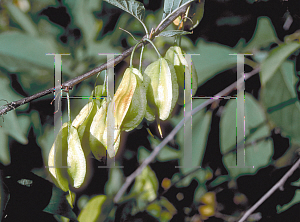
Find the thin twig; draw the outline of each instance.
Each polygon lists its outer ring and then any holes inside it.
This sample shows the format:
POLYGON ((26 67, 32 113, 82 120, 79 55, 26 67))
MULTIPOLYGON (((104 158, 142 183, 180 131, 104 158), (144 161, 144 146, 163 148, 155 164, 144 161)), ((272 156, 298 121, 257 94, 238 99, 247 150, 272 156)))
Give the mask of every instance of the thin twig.
MULTIPOLYGON (((132 50, 133 50, 134 46, 126 50, 120 55, 115 58, 110 60, 96 68, 86 73, 67 81, 64 83, 62 83, 62 89, 71 89, 76 85, 83 81, 104 70, 106 70, 108 65, 111 67, 111 65, 115 66, 118 64, 131 54, 132 50)), ((12 102, 5 107, 0 110, 0 115, 6 114, 8 112, 24 104, 47 95, 55 92, 55 87, 48 89, 33 95, 14 102, 12 102)), ((175 11, 155 29, 155 32, 151 33, 150 39, 152 40, 167 27, 180 15, 186 11, 186 9, 190 4, 191 3, 187 4, 186 4, 179 8, 175 11)), ((138 44, 137 49, 141 48, 144 45, 149 43, 147 42, 143 42, 143 43, 138 44)), ((146 38, 147 36, 146 35, 142 38, 146 38)))
MULTIPOLYGON (((118 203, 121 198, 126 191, 127 189, 134 180, 143 170, 147 165, 151 163, 158 154, 163 147, 170 141, 171 141, 184 124, 184 117, 162 142, 157 146, 156 146, 152 152, 144 161, 132 174, 127 177, 125 182, 120 189, 114 198, 114 203, 118 203)), ((215 97, 217 97, 222 96, 228 92, 232 91, 234 89, 244 81, 244 77, 242 77, 236 82, 235 82, 214 96, 215 97)), ((206 101, 191 111, 191 115, 195 114, 196 113, 214 101, 215 100, 211 99, 206 101)), ((247 79, 256 74, 259 72, 260 68, 258 67, 253 70, 249 73, 245 73, 245 79, 247 79)), ((189 116, 188 112, 186 116, 189 116)))
POLYGON ((294 164, 288 172, 272 187, 263 197, 259 200, 248 210, 246 212, 238 222, 242 222, 246 220, 263 202, 268 198, 279 188, 283 187, 283 186, 286 181, 300 165, 300 157, 294 164))

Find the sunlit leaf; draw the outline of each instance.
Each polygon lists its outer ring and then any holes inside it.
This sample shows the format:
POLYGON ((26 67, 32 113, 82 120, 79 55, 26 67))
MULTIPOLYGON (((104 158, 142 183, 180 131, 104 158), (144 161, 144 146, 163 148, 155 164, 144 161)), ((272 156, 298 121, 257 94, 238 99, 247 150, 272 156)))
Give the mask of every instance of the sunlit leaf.
POLYGON ((78 217, 79 222, 95 222, 102 221, 104 220, 100 220, 101 214, 104 209, 106 206, 105 204, 108 199, 107 198, 105 195, 98 195, 89 200, 89 201, 85 206, 80 213, 78 217))
POLYGON ((142 172, 141 174, 136 177, 134 185, 132 189, 132 192, 137 194, 139 195, 138 198, 144 201, 151 201, 155 199, 157 194, 158 186, 158 181, 155 174, 148 165, 142 172))

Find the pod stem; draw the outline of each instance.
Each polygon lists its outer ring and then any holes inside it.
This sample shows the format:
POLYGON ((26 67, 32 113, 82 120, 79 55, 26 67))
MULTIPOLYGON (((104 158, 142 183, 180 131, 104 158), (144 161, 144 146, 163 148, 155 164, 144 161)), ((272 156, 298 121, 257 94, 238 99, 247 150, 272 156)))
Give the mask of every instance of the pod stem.
POLYGON ((70 109, 71 111, 70 105, 70 101, 69 92, 67 92, 67 96, 68 110, 68 136, 70 132, 71 120, 71 113, 70 109))
MULTIPOLYGON (((97 77, 96 75, 96 80, 94 86, 93 95, 91 96, 95 97, 95 90, 98 78, 101 73, 102 72, 98 72, 97 77)), ((105 81, 105 80, 104 79, 104 81, 105 81)))
POLYGON ((139 66, 139 70, 142 74, 142 61, 144 48, 144 44, 141 49, 140 57, 139 66))
POLYGON ((131 54, 130 61, 130 67, 132 67, 132 64, 133 56, 137 46, 141 43, 142 43, 142 40, 140 41, 135 45, 131 54))
POLYGON ((150 39, 146 38, 143 39, 147 41, 153 46, 153 47, 157 53, 160 59, 162 57, 158 50, 154 44, 150 39))
POLYGON ((159 118, 157 121, 158 128, 161 138, 163 138, 162 133, 160 122, 159 118))

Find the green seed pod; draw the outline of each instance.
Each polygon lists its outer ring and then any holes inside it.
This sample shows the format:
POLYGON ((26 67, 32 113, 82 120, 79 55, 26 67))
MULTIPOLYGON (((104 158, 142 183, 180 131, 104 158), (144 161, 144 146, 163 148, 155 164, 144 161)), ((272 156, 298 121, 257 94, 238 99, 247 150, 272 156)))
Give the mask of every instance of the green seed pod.
POLYGON ((95 108, 100 106, 100 100, 99 100, 102 96, 106 96, 106 92, 104 87, 102 86, 104 85, 97 85, 93 91, 92 90, 91 96, 96 98, 98 99, 92 100, 82 108, 78 115, 75 118, 72 123, 73 126, 78 129, 79 128, 81 128, 82 129, 77 131, 79 131, 80 138, 82 133, 86 127, 86 123, 89 116, 91 116, 91 113, 94 107, 95 108), (83 127, 80 126, 84 125, 83 126, 83 127))
POLYGON ((166 120, 170 115, 177 101, 178 97, 178 86, 176 74, 173 64, 169 61, 161 57, 156 61, 152 63, 145 69, 144 76, 144 84, 147 90, 147 95, 148 105, 146 109, 146 113, 145 116, 147 120, 152 121, 155 119, 156 114, 160 120, 166 120))
POLYGON ((67 160, 68 166, 70 166, 71 167, 66 169, 70 177, 70 183, 71 183, 73 187, 78 188, 83 184, 86 174, 86 168, 87 168, 85 156, 83 150, 81 146, 81 142, 79 138, 78 133, 75 127, 71 126, 70 126, 68 138, 68 145, 67 160))
POLYGON ((105 86, 101 85, 97 85, 93 91, 92 90, 91 97, 97 97, 95 98, 100 99, 102 97, 106 97, 107 95, 106 89, 105 86))
POLYGON ((77 127, 79 137, 81 141, 82 147, 86 156, 90 153, 89 137, 90 131, 90 127, 94 117, 97 111, 97 108, 100 108, 101 104, 101 102, 104 100, 100 97, 106 96, 105 86, 101 85, 97 85, 91 94, 92 95, 90 96, 94 98, 84 106, 80 112, 73 121, 72 124, 76 129, 77 127))
POLYGON ((90 128, 89 142, 90 148, 93 154, 97 160, 102 161, 106 156, 106 145, 103 140, 103 137, 104 131, 106 127, 106 112, 107 110, 106 99, 103 103, 101 107, 96 107, 97 109, 96 113, 93 118, 90 128))
POLYGON ((86 162, 84 153, 82 149, 80 140, 76 129, 74 126, 70 126, 70 130, 68 133, 68 127, 67 123, 64 123, 51 149, 49 154, 48 161, 49 166, 53 166, 58 168, 49 168, 49 170, 54 179, 55 183, 64 191, 68 191, 70 185, 76 188, 80 187, 84 181, 86 173, 86 162), (67 165, 70 168, 66 168, 67 165))
POLYGON ((179 93, 178 104, 183 105, 184 103, 184 91, 185 75, 184 77, 185 70, 185 66, 190 67, 192 66, 191 75, 192 73, 192 94, 193 96, 196 92, 198 85, 198 78, 196 70, 193 64, 188 64, 186 60, 183 55, 185 54, 185 52, 181 50, 181 48, 177 46, 171 46, 167 51, 165 57, 168 60, 173 64, 176 71, 177 78, 179 87, 179 93))
POLYGON ((107 118, 106 114, 111 111, 113 110, 108 110, 113 108, 113 106, 110 106, 112 103, 109 104, 109 108, 107 108, 107 104, 105 100, 102 105, 97 111, 92 122, 90 129, 90 139, 89 141, 91 150, 96 159, 100 161, 105 162, 106 154, 106 150, 110 157, 113 157, 117 151, 119 146, 120 140, 120 129, 114 129, 114 150, 112 150, 108 149, 107 142, 107 118))
POLYGON ((52 147, 51 148, 48 158, 48 166, 50 166, 49 171, 52 176, 53 176, 53 180, 56 185, 64 191, 68 191, 69 189, 69 182, 68 178, 69 178, 66 167, 65 169, 60 166, 67 166, 67 158, 63 158, 67 156, 68 143, 67 140, 68 134, 68 130, 67 123, 63 124, 62 128, 59 132, 52 147), (59 168, 54 168, 54 167, 58 167, 59 168))
POLYGON ((114 96, 112 101, 111 106, 114 106, 115 126, 115 127, 119 129, 123 123, 123 121, 128 112, 134 94, 137 86, 137 80, 136 75, 133 74, 134 70, 136 70, 136 72, 140 72, 139 71, 133 68, 127 68, 124 74, 121 82, 114 96))
POLYGON ((136 69, 131 67, 126 69, 121 82, 111 102, 107 105, 106 101, 103 103, 100 109, 98 109, 93 119, 90 129, 90 146, 92 151, 94 155, 98 160, 102 160, 105 156, 105 147, 107 152, 110 157, 114 157, 119 147, 121 130, 129 131, 135 128, 139 125, 143 118, 145 114, 146 106, 146 94, 143 83, 143 78, 140 72, 136 69), (113 136, 107 133, 107 113, 111 113, 114 117, 114 138, 113 151, 107 147, 111 147, 108 143, 108 136, 113 136))
MULTIPOLYGON (((121 130, 130 131, 137 127, 141 122, 145 116, 146 106, 147 105, 146 94, 145 88, 143 84, 143 77, 138 69, 133 68, 129 68, 124 72, 130 72, 131 74, 131 78, 135 78, 136 80, 136 86, 131 100, 130 105, 121 125, 121 130)), ((118 90, 115 96, 117 97, 118 90)))

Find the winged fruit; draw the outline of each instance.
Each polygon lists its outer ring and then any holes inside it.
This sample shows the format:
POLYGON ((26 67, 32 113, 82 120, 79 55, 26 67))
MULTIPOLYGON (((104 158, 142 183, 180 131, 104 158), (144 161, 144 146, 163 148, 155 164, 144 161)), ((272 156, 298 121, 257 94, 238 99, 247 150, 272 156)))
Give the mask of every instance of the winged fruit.
POLYGON ((73 126, 69 126, 69 130, 67 123, 64 123, 50 151, 48 159, 48 163, 50 167, 49 170, 54 179, 56 183, 61 189, 65 191, 69 190, 69 186, 77 188, 81 186, 84 181, 86 173, 86 162, 84 153, 82 149, 80 140, 76 128, 73 126))
POLYGON ((160 120, 166 120, 170 115, 177 101, 178 97, 178 86, 176 73, 173 64, 169 61, 161 57, 156 61, 152 63, 145 69, 144 76, 144 83, 147 90, 147 98, 148 104, 146 110, 145 118, 150 121, 154 121, 156 114, 160 120))
POLYGON ((145 115, 146 105, 146 92, 143 83, 143 78, 141 74, 137 69, 131 67, 126 69, 121 82, 112 100, 108 105, 105 101, 97 111, 92 122, 90 130, 90 146, 94 155, 98 160, 102 160, 106 153, 102 151, 106 149, 109 156, 114 157, 119 147, 121 131, 130 131, 137 127, 140 123, 145 115), (110 132, 111 127, 107 127, 111 122, 107 121, 107 117, 110 113, 114 115, 114 130, 110 132), (113 144, 109 144, 110 139, 113 132, 114 133, 113 144))
POLYGON ((171 46, 167 51, 165 57, 168 60, 173 64, 175 69, 179 87, 179 93, 178 104, 183 105, 184 103, 185 75, 184 76, 185 71, 185 67, 186 67, 190 69, 192 67, 191 73, 192 75, 192 96, 196 93, 198 81, 198 78, 196 70, 193 64, 188 64, 184 56, 185 52, 181 50, 182 49, 178 46, 171 46))

